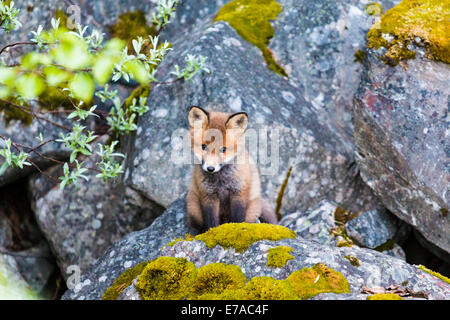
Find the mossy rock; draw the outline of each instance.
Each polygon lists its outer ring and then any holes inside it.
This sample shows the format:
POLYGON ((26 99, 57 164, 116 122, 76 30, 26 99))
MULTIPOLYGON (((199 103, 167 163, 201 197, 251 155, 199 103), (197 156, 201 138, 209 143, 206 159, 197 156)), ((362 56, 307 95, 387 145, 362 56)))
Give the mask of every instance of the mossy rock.
POLYGON ((448 284, 450 284, 450 278, 444 276, 437 272, 431 270, 422 265, 419 265, 418 267, 419 269, 432 275, 447 283, 448 284))
MULTIPOLYGON (((148 40, 148 37, 149 35, 154 36, 157 34, 157 30, 151 25, 148 26, 144 11, 135 11, 122 14, 118 17, 118 21, 113 25, 108 27, 109 31, 112 36, 126 41, 128 49, 129 54, 134 54, 134 50, 132 44, 132 40, 141 37, 148 40)), ((146 45, 149 45, 149 40, 145 44, 144 42, 143 52, 147 52, 146 45)))
POLYGON ((117 300, 124 289, 131 285, 132 281, 141 274, 143 270, 148 263, 149 262, 143 262, 127 270, 118 277, 111 286, 107 289, 103 295, 102 300, 117 300))
POLYGON ((367 299, 368 300, 405 300, 404 298, 396 294, 373 294, 375 295, 368 296, 367 299))
POLYGON ((320 263, 310 268, 304 268, 298 271, 293 272, 287 279, 287 280, 292 286, 297 295, 303 299, 309 299, 320 293, 325 293, 329 292, 338 293, 350 293, 350 287, 345 277, 340 273, 330 268, 324 264, 320 263))
POLYGON ((238 265, 228 265, 224 263, 211 263, 213 264, 206 265, 198 269, 197 277, 192 288, 190 299, 208 299, 221 294, 225 291, 238 289, 244 287, 247 281, 245 276, 238 265))
MULTIPOLYGON (((28 113, 6 102, 0 101, 0 112, 3 116, 3 120, 8 127, 11 121, 15 120, 19 120, 25 125, 29 125, 32 123, 33 117, 28 113)), ((9 99, 4 101, 9 101, 17 105, 20 105, 20 102, 16 99, 9 99)), ((30 109, 30 105, 25 104, 22 106, 26 109, 30 109)))
POLYGON ((445 62, 450 64, 450 38, 447 31, 450 30, 450 2, 438 0, 403 0, 400 4, 389 10, 374 24, 367 34, 367 38, 369 47, 377 49, 383 47, 387 49, 387 53, 382 58, 388 65, 396 65, 401 60, 414 58, 416 53, 408 48, 408 44, 415 43, 418 36, 424 42, 418 44, 426 47, 428 58, 445 62), (383 35, 389 35, 394 38, 389 42, 383 35))
POLYGON ((278 247, 268 249, 268 253, 267 262, 267 266, 280 268, 286 265, 287 261, 291 260, 296 258, 289 253, 293 251, 292 247, 286 246, 276 246, 278 247))
POLYGON ((148 263, 137 280, 136 288, 140 296, 145 300, 178 300, 186 298, 188 296, 196 278, 197 270, 194 264, 183 258, 161 257, 148 263))
POLYGON ((294 290, 290 283, 284 280, 277 280, 271 277, 265 276, 260 277, 255 277, 251 279, 243 289, 237 290, 232 295, 231 292, 225 294, 224 298, 230 299, 230 298, 238 300, 298 300, 300 299, 294 290))
POLYGON ((211 248, 220 245, 226 249, 233 247, 238 252, 242 252, 248 249, 248 247, 256 241, 265 240, 277 241, 282 239, 289 238, 296 239, 296 234, 295 232, 280 225, 276 225, 264 223, 227 223, 210 229, 204 233, 197 235, 194 239, 203 241, 208 248, 211 248))
POLYGON ((221 8, 215 17, 215 21, 224 21, 228 22, 230 26, 234 28, 240 36, 260 49, 269 68, 275 72, 283 76, 288 76, 284 69, 276 63, 272 53, 266 46, 274 35, 274 30, 269 20, 275 20, 282 10, 282 6, 274 0, 235 0, 228 3, 221 8))

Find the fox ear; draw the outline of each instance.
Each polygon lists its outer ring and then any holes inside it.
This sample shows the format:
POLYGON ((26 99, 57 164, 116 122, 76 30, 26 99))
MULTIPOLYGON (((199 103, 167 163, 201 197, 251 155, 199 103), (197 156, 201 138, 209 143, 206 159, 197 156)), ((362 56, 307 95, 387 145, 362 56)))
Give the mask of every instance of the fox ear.
POLYGON ((248 124, 248 115, 244 112, 240 112, 234 114, 230 116, 226 122, 226 128, 229 129, 237 129, 240 134, 244 133, 247 128, 248 124))
POLYGON ((209 121, 209 113, 203 109, 197 106, 192 106, 189 111, 188 118, 189 125, 192 129, 196 124, 201 124, 201 126, 205 126, 209 121))

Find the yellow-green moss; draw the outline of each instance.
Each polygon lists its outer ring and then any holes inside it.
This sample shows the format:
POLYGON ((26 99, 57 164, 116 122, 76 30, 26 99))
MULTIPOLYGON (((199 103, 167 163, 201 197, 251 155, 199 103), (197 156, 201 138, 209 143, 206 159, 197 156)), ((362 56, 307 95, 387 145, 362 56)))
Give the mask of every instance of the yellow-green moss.
POLYGON ((286 238, 296 238, 296 233, 288 228, 278 225, 263 223, 226 223, 214 228, 212 228, 205 232, 196 236, 195 240, 202 240, 208 248, 211 248, 220 245, 226 249, 233 247, 238 252, 244 252, 252 244, 257 241, 266 240, 277 241, 286 238))
POLYGON ((349 237, 346 231, 345 223, 355 217, 355 214, 341 207, 337 207, 334 213, 335 225, 330 231, 330 235, 341 238, 337 242, 336 247, 350 247, 354 245, 354 241, 349 237))
POLYGON ((190 241, 194 240, 194 238, 190 233, 186 233, 184 238, 174 238, 171 242, 166 245, 168 246, 172 246, 179 242, 184 241, 190 241))
POLYGON ((350 287, 345 277, 340 273, 330 268, 323 263, 319 263, 310 268, 305 268, 294 272, 286 279, 292 286, 297 295, 303 299, 309 299, 320 293, 332 292, 335 293, 350 293, 350 287))
POLYGON ((376 22, 368 32, 367 37, 369 47, 376 48, 383 47, 387 49, 387 53, 381 59, 390 65, 396 65, 401 60, 414 58, 416 53, 406 48, 409 44, 414 42, 417 36, 422 39, 426 48, 428 58, 445 62, 450 64, 450 39, 449 35, 450 25, 450 2, 439 0, 404 0, 396 6, 385 13, 380 20, 376 22), (383 33, 392 36, 393 40, 389 43, 383 36, 383 33))
POLYGON ((267 276, 251 278, 247 283, 246 278, 239 266, 220 263, 213 263, 197 269, 194 264, 183 258, 161 257, 152 261, 142 263, 124 272, 103 295, 103 299, 108 300, 117 299, 125 288, 131 285, 132 281, 137 277, 136 289, 142 299, 147 300, 157 300, 162 299, 171 300, 182 299, 215 300, 290 300, 309 299, 317 294, 326 292, 343 293, 350 293, 346 279, 339 273, 320 263, 310 268, 305 268, 293 272, 286 280, 278 280, 267 276))
POLYGON ((444 276, 437 272, 431 270, 422 265, 419 265, 418 267, 419 269, 432 275, 447 283, 448 284, 450 284, 450 280, 449 278, 444 276))
POLYGON ((247 281, 245 276, 238 265, 229 265, 222 263, 212 263, 198 269, 197 276, 191 291, 190 299, 208 299, 213 296, 222 294, 225 290, 235 290, 244 287, 247 281))
POLYGON ((366 53, 362 50, 357 50, 354 54, 354 60, 353 60, 354 62, 363 63, 366 53))
POLYGON ((368 15, 373 16, 379 16, 383 13, 383 9, 381 5, 381 4, 374 2, 373 3, 367 4, 365 8, 365 11, 368 15))
POLYGON ((148 263, 137 280, 136 289, 143 300, 176 300, 183 299, 187 297, 196 278, 197 269, 194 264, 183 258, 165 257, 161 257, 148 263))
POLYGON ((385 251, 392 250, 394 247, 395 243, 391 238, 384 243, 380 245, 373 249, 379 252, 383 252, 385 251))
MULTIPOLYGON (((0 102, 0 112, 1 112, 3 116, 3 120, 7 126, 8 125, 9 125, 12 120, 17 120, 21 121, 24 125, 30 125, 32 122, 33 118, 30 113, 25 112, 18 108, 8 103, 1 101, 0 102)), ((20 102, 16 99, 10 99, 6 100, 17 105, 20 105, 20 102)), ((24 104, 24 108, 28 109, 30 108, 28 105, 24 104)))
POLYGON ((375 294, 367 297, 367 300, 405 300, 404 298, 396 294, 394 294, 390 293, 392 294, 375 294))
POLYGON ((272 53, 267 47, 269 41, 274 35, 274 30, 269 20, 275 20, 282 10, 282 6, 274 0, 235 0, 224 5, 217 14, 214 21, 227 21, 231 27, 235 29, 240 36, 260 49, 269 68, 275 72, 283 76, 288 76, 283 68, 276 63, 272 53))
POLYGON ((268 253, 267 262, 267 266, 280 268, 284 266, 287 262, 289 260, 295 259, 296 258, 289 253, 293 251, 292 247, 286 246, 276 246, 278 247, 268 249, 268 253))
POLYGON ((348 261, 349 259, 350 264, 353 266, 359 267, 360 265, 359 259, 353 256, 347 255, 343 257, 347 259, 348 261))
POLYGON ((278 221, 280 221, 282 217, 280 212, 282 204, 282 200, 285 192, 286 187, 292 171, 292 166, 289 168, 285 178, 280 188, 279 192, 277 196, 275 212, 277 217, 278 221))
MULTIPOLYGON (((247 283, 245 287, 241 289, 234 292, 234 297, 237 300, 299 300, 299 297, 297 296, 290 283, 285 280, 277 280, 271 277, 265 276, 260 277, 254 277, 247 283)), ((230 291, 227 297, 232 298, 233 296, 230 291)))
MULTIPOLYGON (((134 54, 134 50, 132 44, 132 40, 141 37, 148 40, 148 36, 151 35, 153 36, 157 34, 156 30, 153 26, 147 25, 147 22, 144 11, 135 11, 126 13, 119 16, 117 23, 109 27, 109 31, 113 37, 119 38, 127 42, 128 50, 130 54, 134 54)), ((147 52, 145 46, 149 45, 149 41, 146 41, 144 44, 143 52, 147 52)))
POLYGON ((149 262, 143 262, 129 269, 122 273, 106 291, 103 295, 102 300, 117 300, 124 289, 131 285, 132 281, 141 274, 143 270, 148 263, 149 262))

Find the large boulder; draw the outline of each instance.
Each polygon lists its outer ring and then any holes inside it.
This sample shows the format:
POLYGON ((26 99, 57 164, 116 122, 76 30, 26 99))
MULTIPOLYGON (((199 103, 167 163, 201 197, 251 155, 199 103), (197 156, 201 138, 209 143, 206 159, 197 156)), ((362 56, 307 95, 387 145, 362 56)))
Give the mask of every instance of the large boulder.
POLYGON ((279 223, 284 226, 296 232, 298 237, 317 242, 324 245, 334 246, 358 246, 376 250, 393 256, 398 258, 405 259, 405 254, 400 246, 409 233, 410 229, 407 225, 383 208, 375 208, 362 212, 359 215, 348 211, 331 201, 326 200, 326 199, 304 211, 301 210, 286 214, 282 218, 279 223))
MULTIPOLYGON (((351 0, 328 1, 328 0, 303 1, 293 0, 279 0, 284 9, 273 23, 275 30, 275 34, 269 45, 276 59, 285 69, 289 75, 289 81, 293 86, 301 88, 303 97, 307 102, 311 103, 320 122, 339 137, 340 143, 338 147, 341 153, 353 153, 352 99, 358 87, 362 70, 362 65, 356 62, 355 55, 359 50, 365 47, 367 33, 380 12, 373 11, 374 7, 369 1, 351 0)), ((385 0, 376 2, 385 10, 392 8, 400 0, 385 0)))
POLYGON ((448 168, 448 144, 446 138, 448 134, 448 121, 450 65, 426 59, 418 52, 417 57, 394 67, 387 65, 377 57, 377 52, 369 49, 364 62, 364 70, 361 83, 355 99, 354 116, 356 155, 362 178, 374 191, 389 210, 398 217, 414 227, 430 242, 439 247, 445 253, 440 255, 445 258, 450 251, 450 238, 448 234, 450 227, 448 182, 450 178, 448 168))
MULTIPOLYGON (((209 249, 202 241, 180 241, 170 246, 166 245, 175 238, 183 238, 185 233, 190 231, 186 224, 185 207, 185 200, 183 196, 172 204, 163 215, 157 218, 153 224, 145 229, 128 235, 108 249, 91 270, 83 275, 77 285, 65 293, 63 299, 101 299, 103 294, 112 284, 117 277, 126 270, 145 261, 152 260, 160 256, 178 257, 187 259, 195 264, 197 268, 211 263, 218 262, 239 266, 248 280, 257 276, 268 276, 278 279, 284 279, 294 271, 305 267, 309 268, 318 263, 322 263, 343 275, 349 283, 350 289, 350 294, 339 295, 330 294, 335 299, 365 299, 367 295, 360 294, 363 286, 371 288, 377 287, 404 286, 414 292, 422 291, 431 299, 449 299, 450 285, 438 278, 400 260, 368 249, 362 249, 357 247, 347 248, 338 248, 299 238, 274 241, 264 240, 253 243, 246 250, 239 252, 233 248, 225 249, 218 245, 209 249), (268 249, 277 246, 288 246, 294 249, 291 253, 294 259, 288 261, 283 267, 275 268, 266 266, 268 249), (353 265, 350 258, 356 258, 359 262, 359 266, 353 265)), ((329 299, 329 294, 325 293, 315 297, 315 299, 329 299)), ((129 298, 136 297, 131 294, 129 298)), ((132 279, 128 279, 131 285, 132 279)))
MULTIPOLYGON (((146 199, 131 189, 116 181, 104 182, 100 179, 95 177, 97 171, 88 171, 87 176, 91 179, 87 181, 80 179, 77 188, 72 185, 66 186, 62 191, 57 184, 42 175, 37 175, 30 179, 31 200, 36 219, 40 228, 48 240, 55 255, 63 276, 67 278, 72 272, 66 268, 73 265, 77 266, 81 272, 91 267, 97 258, 101 256, 106 249, 125 235, 133 231, 142 229, 149 225, 163 210, 160 206, 146 199)), ((60 166, 49 169, 47 173, 56 177, 63 174, 60 166)), ((87 167, 94 167, 98 157, 92 156, 85 163, 87 167)))
POLYGON ((292 170, 284 193, 282 211, 287 212, 306 208, 327 198, 357 212, 374 206, 377 201, 361 180, 355 167, 353 156, 337 131, 332 129, 320 110, 304 99, 305 89, 271 71, 266 65, 259 49, 241 38, 236 31, 223 21, 211 24, 212 16, 195 25, 187 34, 173 41, 173 48, 159 68, 157 75, 160 81, 171 81, 174 75, 169 75, 174 65, 184 66, 187 54, 204 55, 207 59, 207 65, 211 73, 198 75, 189 82, 179 81, 170 85, 154 85, 148 101, 151 111, 139 119, 139 126, 126 173, 127 180, 133 189, 138 190, 157 203, 167 206, 187 189, 192 165, 190 159, 175 160, 181 152, 177 148, 180 144, 179 136, 183 137, 185 150, 190 154, 189 145, 186 141, 187 113, 190 105, 198 105, 204 108, 226 111, 246 111, 249 115, 251 128, 260 130, 259 147, 261 151, 258 158, 262 177, 263 192, 274 206, 281 187, 291 166, 292 170), (265 164, 261 157, 266 151, 271 153, 272 158, 265 164), (265 152, 262 138, 267 136, 270 144, 265 152))

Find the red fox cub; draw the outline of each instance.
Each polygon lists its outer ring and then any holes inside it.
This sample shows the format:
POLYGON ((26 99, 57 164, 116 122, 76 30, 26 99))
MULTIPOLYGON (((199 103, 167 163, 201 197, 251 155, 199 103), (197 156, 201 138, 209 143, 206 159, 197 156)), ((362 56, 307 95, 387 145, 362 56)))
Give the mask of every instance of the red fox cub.
POLYGON ((194 155, 201 164, 195 164, 192 175, 190 187, 186 198, 187 206, 187 215, 189 224, 199 232, 204 232, 223 223, 232 222, 247 222, 254 223, 258 218, 262 222, 277 224, 277 218, 269 203, 261 197, 261 189, 258 169, 253 159, 249 156, 242 143, 248 123, 247 113, 241 112, 230 114, 219 112, 208 112, 199 107, 193 106, 190 110, 188 116, 190 131, 191 145, 194 155))

